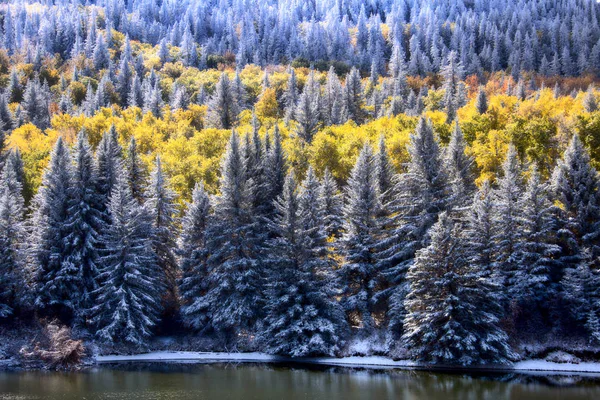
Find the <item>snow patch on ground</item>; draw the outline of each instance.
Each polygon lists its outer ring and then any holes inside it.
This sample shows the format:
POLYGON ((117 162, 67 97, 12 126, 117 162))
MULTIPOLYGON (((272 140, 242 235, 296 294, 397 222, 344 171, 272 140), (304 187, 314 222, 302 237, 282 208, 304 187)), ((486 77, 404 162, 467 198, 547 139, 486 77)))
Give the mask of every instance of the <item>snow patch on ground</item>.
MULTIPOLYGON (((129 355, 108 355, 95 357, 98 363, 108 363, 137 361, 154 362, 277 362, 297 362, 323 365, 357 367, 417 368, 427 368, 427 366, 408 360, 395 361, 386 357, 378 356, 355 356, 338 358, 328 357, 294 359, 270 355, 262 353, 189 352, 188 352, 154 352, 145 354, 129 355)), ((554 362, 546 360, 528 360, 515 363, 511 366, 503 367, 486 367, 464 368, 467 369, 530 372, 542 372, 587 373, 600 374, 600 363, 582 362, 577 364, 569 362, 554 362)))
POLYGON ((562 363, 577 364, 581 363, 581 359, 571 354, 559 350, 552 352, 546 356, 545 360, 556 363, 562 363))

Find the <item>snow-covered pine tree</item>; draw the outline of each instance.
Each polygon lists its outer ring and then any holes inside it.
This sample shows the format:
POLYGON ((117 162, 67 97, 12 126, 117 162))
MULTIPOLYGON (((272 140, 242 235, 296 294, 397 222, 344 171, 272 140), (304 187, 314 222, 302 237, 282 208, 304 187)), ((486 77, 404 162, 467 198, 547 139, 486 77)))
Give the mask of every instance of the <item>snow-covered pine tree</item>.
POLYGON ((363 123, 366 117, 366 113, 364 109, 364 94, 359 70, 353 67, 346 77, 343 95, 344 95, 343 113, 348 121, 348 119, 355 121, 358 124, 363 123))
POLYGON ((223 334, 228 341, 241 340, 251 333, 261 321, 263 279, 261 271, 262 266, 257 260, 257 255, 260 251, 262 245, 252 234, 250 227, 253 222, 251 212, 251 201, 248 191, 247 176, 239 138, 236 132, 232 132, 221 166, 220 195, 215 199, 214 210, 214 219, 207 231, 209 256, 208 260, 209 276, 207 281, 208 289, 205 300, 211 312, 210 319, 211 327, 216 331, 223 334))
POLYGON ((444 109, 447 115, 447 122, 452 122, 456 117, 456 113, 460 107, 459 96, 459 85, 463 75, 464 71, 463 67, 459 60, 455 51, 451 51, 448 55, 446 62, 446 65, 441 68, 441 74, 444 80, 443 88, 444 92, 444 96, 443 101, 444 109))
POLYGON ((181 298, 181 313, 185 324, 195 329, 201 330, 208 325, 209 310, 205 298, 208 288, 208 269, 207 262, 208 256, 206 231, 209 223, 211 208, 210 201, 202 183, 195 185, 192 195, 192 201, 188 206, 182 221, 182 227, 178 242, 178 253, 180 261, 181 277, 179 281, 179 291, 181 298))
POLYGON ((326 168, 321 181, 321 185, 319 201, 323 212, 324 225, 325 231, 328 237, 339 237, 343 224, 343 196, 339 193, 337 183, 328 168, 326 168))
POLYGON ((375 166, 377 178, 377 187, 380 197, 380 201, 383 207, 386 207, 391 200, 393 195, 392 191, 395 172, 389 156, 385 141, 385 138, 382 134, 379 139, 378 152, 375 159, 375 166))
MULTIPOLYGON (((557 227, 557 243, 560 247, 560 253, 555 257, 557 261, 551 273, 552 282, 558 286, 564 303, 559 311, 573 317, 576 323, 583 324, 590 316, 591 311, 600 312, 600 292, 598 288, 598 276, 594 273, 600 252, 599 240, 600 232, 600 183, 597 171, 592 165, 588 151, 584 148, 578 135, 574 135, 566 151, 554 170, 550 184, 552 201, 559 204, 554 209, 555 222, 557 227), (582 297, 573 291, 578 284, 582 289, 582 297), (584 303, 584 309, 577 308, 580 301, 584 303)), ((570 329, 577 325, 567 318, 561 322, 570 329)))
POLYGON ((463 134, 457 121, 456 122, 448 145, 444 151, 444 165, 450 187, 451 192, 448 206, 461 208, 467 206, 467 199, 471 198, 475 189, 473 169, 474 159, 465 153, 466 145, 463 134))
POLYGON ((597 323, 600 301, 598 294, 598 287, 600 283, 600 279, 597 273, 597 265, 594 264, 590 251, 584 248, 579 257, 579 263, 573 268, 566 269, 561 283, 561 291, 560 296, 564 309, 560 310, 567 314, 562 316, 564 328, 568 329, 570 334, 580 334, 588 337, 590 343, 596 345, 600 344, 600 330, 597 323))
POLYGON ((498 178, 497 187, 494 191, 494 222, 495 230, 494 241, 496 247, 494 251, 497 264, 502 276, 507 294, 512 292, 512 287, 515 283, 516 273, 520 268, 516 255, 516 247, 521 238, 521 232, 517 228, 521 214, 519 202, 523 193, 523 187, 520 163, 515 147, 511 143, 502 166, 502 176, 498 178))
POLYGON ((275 125, 273 136, 273 141, 265 151, 264 171, 265 175, 266 188, 265 204, 268 208, 267 216, 271 218, 273 209, 273 203, 282 192, 286 173, 286 163, 285 154, 282 147, 281 141, 281 137, 278 126, 275 125))
POLYGON ((144 197, 144 193, 143 193, 146 183, 145 171, 137 149, 137 143, 133 135, 128 146, 127 156, 125 160, 125 166, 129 181, 133 197, 141 203, 144 197))
POLYGON ((78 299, 74 297, 78 290, 79 281, 78 276, 80 270, 71 263, 65 263, 66 250, 69 245, 69 231, 67 223, 71 196, 72 169, 69 151, 63 140, 60 136, 51 154, 49 165, 43 175, 42 183, 33 201, 33 213, 29 223, 31 227, 31 235, 28 241, 32 267, 35 275, 35 307, 41 314, 59 318, 65 321, 69 321, 75 313, 78 299))
POLYGON ((586 112, 591 113, 597 110, 598 108, 598 102, 595 95, 593 85, 590 85, 583 99, 583 105, 586 112))
POLYGON ((101 139, 96 152, 96 160, 98 176, 98 191, 105 199, 104 204, 107 205, 108 200, 118 176, 118 172, 123 171, 122 164, 122 149, 118 141, 118 136, 115 125, 112 125, 109 131, 105 132, 101 139))
POLYGON ((314 71, 312 69, 308 77, 302 93, 300 96, 294 111, 294 118, 298 124, 296 130, 296 134, 307 143, 311 143, 313 138, 320 126, 321 103, 320 86, 314 75, 314 71))
POLYGON ((393 189, 394 200, 390 205, 391 218, 384 223, 391 228, 385 230, 377 245, 378 270, 380 270, 383 290, 378 294, 381 302, 392 297, 388 306, 388 316, 390 328, 394 335, 401 332, 403 321, 403 299, 407 289, 405 275, 414 260, 415 252, 426 245, 428 240, 427 230, 437 221, 439 213, 446 210, 449 190, 448 179, 443 163, 442 155, 435 137, 431 122, 421 117, 415 130, 410 136, 408 150, 410 157, 406 172, 398 176, 393 189))
POLYGON ((222 73, 219 80, 216 85, 213 93, 208 102, 207 123, 209 126, 221 129, 231 129, 235 124, 239 113, 238 102, 230 81, 226 74, 222 73))
POLYGON ((163 171, 160 156, 157 156, 154 169, 151 173, 148 185, 146 189, 144 206, 152 221, 152 249, 156 256, 156 261, 163 274, 167 292, 164 301, 165 311, 172 312, 177 308, 177 262, 175 253, 177 233, 176 206, 175 202, 176 194, 170 189, 168 180, 163 171))
POLYGON ((63 251, 63 268, 77 270, 77 284, 75 288, 77 292, 73 294, 76 316, 79 323, 83 322, 87 312, 93 305, 92 293, 97 289, 98 261, 98 235, 106 228, 102 216, 102 204, 103 198, 97 191, 97 174, 92 153, 84 129, 78 135, 73 158, 72 177, 68 211, 68 216, 65 222, 67 234, 66 240, 68 244, 63 251))
POLYGON ((318 204, 319 184, 312 169, 309 169, 299 195, 297 191, 294 173, 290 172, 286 178, 283 192, 276 202, 276 216, 273 223, 277 238, 272 241, 271 248, 272 280, 268 283, 265 322, 266 327, 261 336, 268 353, 297 357, 325 355, 334 356, 343 344, 343 335, 346 326, 343 311, 335 299, 331 276, 332 269, 327 247, 327 240, 322 221, 322 213, 318 204))
POLYGON ((287 82, 286 89, 282 96, 283 103, 284 107, 284 114, 286 121, 288 121, 293 118, 294 113, 298 99, 299 95, 298 94, 297 81, 294 68, 289 68, 289 77, 287 82))
POLYGON ((476 108, 479 114, 483 114, 487 112, 488 108, 488 101, 486 93, 483 87, 480 86, 478 90, 478 91, 476 99, 476 108))
POLYGON ((600 179, 596 170, 591 163, 589 152, 585 149, 577 133, 572 139, 562 158, 558 163, 551 178, 551 189, 554 201, 559 202, 561 206, 555 210, 559 220, 559 239, 562 249, 561 259, 567 268, 572 260, 577 264, 578 253, 582 247, 589 247, 593 256, 600 255, 600 179))
POLYGON ((556 246, 554 236, 556 228, 552 212, 552 206, 549 197, 547 184, 542 182, 537 166, 533 164, 529 171, 529 178, 523 196, 517 205, 520 212, 519 225, 515 228, 521 232, 520 240, 516 245, 515 249, 518 268, 515 272, 511 287, 511 298, 519 305, 520 314, 524 315, 526 320, 542 318, 542 311, 548 311, 547 306, 549 301, 556 293, 552 292, 550 274, 553 269, 555 257, 560 253, 560 247, 556 246))
POLYGON ((125 172, 121 167, 112 191, 108 208, 111 222, 102 238, 103 246, 99 279, 101 283, 95 293, 95 304, 90 313, 90 324, 96 328, 96 336, 101 340, 107 342, 121 342, 141 347, 152 334, 152 330, 159 320, 161 309, 161 297, 164 291, 163 276, 151 246, 153 231, 151 214, 133 198, 125 172))
POLYGON ((343 294, 342 305, 346 311, 349 322, 353 327, 358 328, 367 336, 372 333, 375 327, 374 315, 375 307, 374 300, 377 278, 375 247, 380 234, 377 216, 381 207, 377 189, 377 180, 374 155, 371 145, 367 142, 363 147, 358 157, 347 183, 346 192, 346 201, 343 209, 344 217, 344 233, 339 242, 344 261, 338 272, 343 294))
POLYGON ((459 235, 460 230, 444 211, 430 231, 431 241, 428 247, 418 251, 414 262, 407 274, 409 289, 405 302, 407 313, 405 320, 403 338, 406 344, 417 360, 429 363, 451 365, 470 365, 500 363, 507 363, 512 352, 508 344, 508 337, 498 324, 501 308, 497 293, 501 290, 489 269, 470 263, 464 242, 459 235))
POLYGON ((10 157, 0 177, 0 319, 14 314, 16 310, 27 301, 24 268, 24 259, 22 255, 22 248, 25 235, 24 217, 23 213, 24 209, 21 183, 15 169, 10 163, 10 157))

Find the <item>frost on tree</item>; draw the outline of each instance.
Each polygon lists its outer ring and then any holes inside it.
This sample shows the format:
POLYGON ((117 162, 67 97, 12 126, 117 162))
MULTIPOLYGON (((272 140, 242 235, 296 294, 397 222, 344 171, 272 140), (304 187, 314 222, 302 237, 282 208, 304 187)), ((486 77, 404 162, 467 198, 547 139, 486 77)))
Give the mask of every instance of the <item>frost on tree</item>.
POLYGON ((167 178, 163 172, 160 157, 157 156, 154 169, 151 174, 148 185, 146 189, 144 207, 151 219, 152 223, 151 239, 153 252, 156 256, 156 260, 162 272, 167 290, 163 301, 166 311, 170 314, 176 313, 177 305, 177 262, 175 253, 177 230, 176 207, 175 203, 176 195, 170 188, 167 178))
POLYGON ((393 190, 393 199, 388 206, 391 215, 385 223, 388 228, 384 231, 376 246, 381 289, 378 296, 380 303, 389 299, 388 311, 389 327, 394 334, 401 333, 404 313, 403 300, 406 293, 405 275, 414 260, 415 252, 426 245, 428 238, 427 231, 437 220, 438 215, 447 208, 449 197, 448 178, 441 154, 431 122, 421 117, 415 130, 410 136, 408 151, 410 158, 406 172, 397 177, 393 190))
POLYGON ((210 320, 211 328, 224 335, 229 340, 247 337, 248 333, 254 331, 262 313, 263 298, 262 293, 263 277, 261 272, 263 265, 259 261, 258 256, 261 250, 262 242, 255 234, 253 218, 250 211, 252 207, 245 165, 238 135, 232 132, 221 166, 220 195, 215 199, 214 210, 214 220, 209 226, 207 235, 209 255, 208 260, 209 275, 207 283, 208 287, 205 299, 210 309, 210 320))
POLYGON ((508 344, 508 336, 499 326, 499 315, 501 308, 497 293, 501 288, 496 282, 490 270, 469 262, 467 246, 460 236, 460 230, 446 213, 441 213, 438 222, 430 229, 431 243, 425 248, 418 251, 414 263, 406 274, 410 289, 405 299, 406 314, 403 338, 407 347, 417 360, 429 363, 451 365, 470 365, 500 363, 507 363, 512 353, 508 344))
POLYGON ((100 285, 95 294, 95 305, 91 310, 90 324, 96 328, 96 336, 101 340, 107 342, 118 342, 141 346, 152 336, 153 329, 159 320, 161 309, 161 298, 164 293, 164 275, 157 262, 157 258, 152 248, 153 227, 151 214, 133 198, 126 175, 122 170, 118 176, 111 194, 108 209, 110 217, 110 224, 102 238, 104 245, 101 261, 102 266, 99 277, 100 285))
POLYGON ((346 201, 343 209, 344 217, 344 233, 340 240, 340 247, 344 260, 338 272, 343 294, 342 304, 347 314, 351 325, 358 328, 367 335, 373 332, 375 325, 374 317, 375 307, 374 299, 377 282, 377 260, 375 256, 375 248, 379 234, 379 225, 377 217, 381 206, 379 202, 375 161, 371 145, 367 142, 363 147, 349 178, 346 189, 346 201))
POLYGON ((12 165, 15 159, 12 152, 5 164, 0 177, 0 320, 14 314, 15 310, 28 302, 24 266, 25 266, 22 249, 25 236, 25 229, 23 215, 24 210, 22 192, 22 186, 17 173, 17 169, 12 165))
POLYGON ((180 258, 180 267, 181 277, 179 281, 179 291, 182 303, 181 312, 184 322, 195 329, 207 328, 209 312, 205 297, 208 290, 208 267, 207 263, 208 255, 206 231, 209 222, 211 206, 209 198, 202 184, 197 184, 192 194, 192 202, 188 205, 187 210, 182 220, 182 228, 178 243, 178 254, 180 258))
POLYGON ((83 319, 85 314, 93 305, 92 293, 97 289, 98 261, 98 237, 105 227, 105 222, 102 217, 102 197, 97 191, 97 183, 98 179, 92 153, 85 132, 81 131, 76 142, 73 159, 71 190, 68 208, 68 216, 65 223, 68 234, 66 238, 68 245, 64 252, 65 259, 64 264, 77 270, 77 291, 74 297, 77 302, 76 307, 80 323, 83 319))
POLYGON ((70 246, 69 236, 70 232, 68 225, 72 175, 71 157, 64 141, 59 137, 50 156, 50 163, 42 178, 42 184, 33 200, 33 206, 34 212, 30 221, 32 228, 31 235, 29 239, 29 252, 35 276, 35 306, 42 314, 67 320, 71 319, 77 311, 76 306, 79 299, 76 296, 80 284, 78 268, 72 262, 66 262, 67 251, 70 246))
POLYGON ((297 189, 294 172, 287 175, 282 195, 277 199, 275 217, 272 223, 277 236, 272 240, 269 264, 270 277, 266 292, 265 329, 260 336, 268 353, 297 357, 327 355, 333 356, 340 350, 346 326, 344 314, 338 302, 334 299, 335 289, 332 283, 332 260, 329 255, 320 206, 318 200, 320 186, 313 172, 310 168, 299 192, 297 189))

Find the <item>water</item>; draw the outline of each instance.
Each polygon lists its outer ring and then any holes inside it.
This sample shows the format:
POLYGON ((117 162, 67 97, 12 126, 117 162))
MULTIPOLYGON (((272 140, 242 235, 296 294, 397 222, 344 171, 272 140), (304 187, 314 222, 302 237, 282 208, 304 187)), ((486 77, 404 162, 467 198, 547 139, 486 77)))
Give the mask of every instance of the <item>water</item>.
POLYGON ((83 372, 41 372, 37 371, 0 373, 0 399, 14 400, 27 399, 112 399, 117 400, 142 399, 146 400, 163 399, 216 399, 220 400, 235 399, 331 400, 374 399, 438 400, 467 399, 512 399, 516 400, 557 399, 600 399, 600 380, 566 377, 537 377, 513 375, 482 376, 391 370, 378 371, 331 368, 309 369, 287 366, 215 364, 211 365, 195 364, 180 365, 150 364, 131 364, 116 366, 109 366, 83 372))

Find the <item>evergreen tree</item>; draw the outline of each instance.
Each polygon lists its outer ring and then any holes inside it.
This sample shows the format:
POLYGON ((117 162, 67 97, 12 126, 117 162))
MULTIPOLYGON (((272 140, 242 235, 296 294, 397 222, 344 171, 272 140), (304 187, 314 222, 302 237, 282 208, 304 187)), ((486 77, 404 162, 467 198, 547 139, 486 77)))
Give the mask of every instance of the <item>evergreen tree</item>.
POLYGON ((167 311, 172 311, 176 308, 177 294, 177 285, 176 281, 177 275, 177 263, 175 254, 176 244, 176 214, 175 193, 169 188, 169 184, 167 178, 163 172, 160 157, 156 157, 155 167, 150 176, 149 183, 145 193, 145 200, 144 207, 152 222, 152 232, 151 236, 152 244, 152 249, 156 257, 156 261, 163 274, 167 292, 165 302, 165 307, 167 311))
POLYGON ((447 122, 452 122, 456 117, 456 112, 460 106, 459 95, 459 86, 463 73, 463 66, 458 60, 457 54, 453 51, 449 53, 446 64, 441 71, 444 81, 443 87, 444 91, 444 95, 443 102, 446 114, 447 114, 447 122))
POLYGON ((375 160, 375 165, 377 177, 377 187, 380 197, 380 201, 384 207, 391 201, 394 176, 394 170, 390 160, 386 145, 384 136, 382 134, 379 139, 379 150, 375 160))
POLYGON ((592 85, 590 85, 585 95, 583 100, 583 104, 585 111, 591 113, 597 110, 598 108, 598 103, 594 93, 594 90, 592 85))
POLYGON ((103 69, 108 68, 110 61, 110 53, 109 55, 107 44, 105 40, 104 35, 101 34, 97 36, 95 45, 93 53, 93 62, 95 69, 99 71, 99 70, 103 69))
POLYGON ((30 248, 31 261, 35 276, 35 306, 42 314, 60 318, 66 321, 70 320, 76 312, 78 287, 79 283, 78 275, 79 269, 70 262, 65 263, 65 258, 69 244, 69 233, 68 224, 72 176, 71 161, 67 147, 63 140, 59 137, 51 154, 49 166, 44 173, 41 186, 33 200, 33 213, 30 223, 32 228, 31 235, 28 241, 30 248))
POLYGON ((307 143, 311 143, 313 137, 319 129, 320 125, 321 99, 320 101, 320 87, 314 76, 314 71, 311 70, 303 91, 299 99, 294 112, 294 117, 298 124, 296 130, 296 134, 307 143))
POLYGON ((209 126, 221 129, 230 129, 236 123, 239 111, 238 106, 238 101, 232 88, 229 80, 226 74, 222 73, 220 78, 215 87, 213 95, 209 98, 208 107, 207 122, 209 126))
POLYGON ((512 299, 517 302, 528 319, 537 317, 551 298, 552 292, 550 277, 555 258, 560 252, 560 248, 554 243, 555 223, 552 213, 552 205, 549 198, 547 185, 542 182, 536 164, 530 168, 528 182, 523 196, 518 205, 521 216, 517 229, 521 232, 521 239, 516 245, 516 254, 518 269, 513 277, 512 288, 512 299))
POLYGON ((331 262, 327 253, 327 242, 322 222, 322 214, 318 203, 319 185, 313 171, 310 169, 298 195, 293 171, 288 175, 285 181, 284 189, 276 204, 276 216, 273 222, 278 237, 271 242, 272 254, 271 259, 273 280, 269 284, 267 290, 266 317, 266 328, 262 335, 267 352, 295 357, 323 355, 335 355, 343 344, 341 335, 344 331, 345 323, 343 313, 339 305, 333 298, 335 290, 331 283, 331 262))
POLYGON ((323 213, 324 225, 325 231, 328 237, 332 236, 336 238, 340 235, 343 224, 343 200, 342 196, 338 191, 337 183, 328 168, 325 169, 321 183, 321 188, 319 200, 323 213))
POLYGON ((215 216, 207 231, 209 256, 207 261, 209 272, 207 282, 208 288, 204 301, 210 311, 210 324, 213 329, 225 335, 227 340, 239 339, 239 335, 254 331, 259 322, 262 309, 262 282, 261 265, 257 260, 257 254, 260 249, 260 242, 253 236, 251 208, 251 200, 249 196, 246 170, 237 133, 233 131, 221 165, 220 194, 215 200, 215 216))
POLYGON ((289 77, 287 83, 286 89, 282 97, 284 108, 284 114, 287 121, 292 118, 294 114, 298 100, 299 95, 298 94, 297 82, 295 72, 293 68, 289 68, 289 77))
POLYGON ((133 135, 128 146, 127 156, 125 160, 125 168, 128 175, 129 182, 133 197, 141 203, 144 197, 143 191, 145 186, 145 172, 137 148, 137 143, 133 135))
POLYGON ((25 236, 25 229, 23 217, 23 206, 22 187, 15 169, 10 163, 10 157, 0 176, 0 319, 5 318, 15 313, 16 309, 27 301, 25 294, 24 258, 21 251, 25 236))
POLYGON ((68 216, 65 223, 68 234, 65 240, 69 243, 63 253, 63 268, 77 270, 77 283, 74 298, 78 318, 84 318, 86 313, 91 307, 93 303, 92 293, 97 289, 98 261, 98 235, 104 228, 104 222, 102 218, 102 196, 97 193, 97 176, 92 153, 85 133, 82 129, 75 144, 74 163, 72 170, 72 189, 70 195, 68 210, 68 216))
POLYGON ((286 163, 285 154, 282 148, 281 141, 281 137, 278 126, 275 125, 272 145, 267 149, 265 149, 266 156, 264 164, 265 172, 266 194, 264 200, 269 209, 266 215, 269 217, 272 210, 273 203, 282 192, 286 173, 286 163))
POLYGON ((507 363, 512 353, 508 344, 508 335, 499 327, 499 317, 501 308, 497 293, 502 289, 496 282, 490 270, 470 263, 457 227, 446 213, 441 213, 438 222, 430 229, 431 242, 428 247, 418 251, 415 262, 410 268, 407 275, 410 289, 406 297, 407 314, 404 327, 405 332, 403 337, 408 347, 419 361, 437 364, 471 365, 497 363, 507 363))
POLYGON ((467 204, 467 199, 471 197, 474 189, 474 183, 473 168, 474 160, 465 153, 466 145, 462 131, 456 121, 449 143, 444 152, 444 165, 451 191, 451 197, 447 202, 453 207, 463 207, 467 204))
POLYGON ((479 114, 484 114, 487 112, 488 108, 488 101, 486 93, 483 87, 479 87, 479 88, 476 99, 476 108, 479 114))
POLYGON ((197 184, 192 194, 192 202, 188 205, 187 210, 182 220, 182 229, 178 241, 178 254, 180 258, 180 265, 181 277, 179 281, 179 289, 182 304, 181 311, 185 324, 196 329, 204 329, 208 324, 208 318, 209 314, 208 305, 204 300, 208 289, 208 269, 207 260, 209 255, 207 247, 207 240, 206 233, 209 222, 211 206, 209 198, 202 184, 197 184))
POLYGON ((498 179, 497 188, 494 192, 495 203, 494 214, 494 221, 495 231, 494 240, 496 244, 495 253, 497 265, 501 272, 508 293, 512 292, 518 269, 518 262, 516 256, 516 247, 520 239, 521 232, 516 229, 521 214, 519 205, 519 201, 523 193, 522 186, 521 170, 517 154, 515 147, 511 143, 502 167, 503 172, 502 176, 498 179))
POLYGON ((163 291, 162 272, 156 261, 156 257, 151 247, 153 230, 151 217, 148 211, 135 200, 131 194, 126 174, 121 169, 111 193, 108 209, 111 221, 102 239, 104 246, 99 279, 101 283, 95 294, 95 305, 91 311, 91 324, 96 327, 96 336, 101 340, 107 342, 123 342, 141 347, 152 334, 152 330, 159 320, 161 302, 160 301, 163 291))
POLYGON ((448 198, 448 178, 444 169, 439 148, 430 122, 421 117, 415 131, 411 134, 408 149, 410 160, 407 167, 407 172, 399 176, 393 189, 395 198, 390 207, 391 217, 385 224, 390 227, 384 232, 377 245, 378 268, 381 272, 384 290, 380 293, 382 300, 391 297, 388 316, 391 331, 395 334, 400 333, 404 313, 403 301, 407 288, 405 278, 406 273, 414 261, 415 252, 426 245, 428 238, 427 231, 437 220, 439 214, 446 209, 448 198))
MULTIPOLYGON (((554 170, 551 180, 551 186, 552 200, 561 204, 555 210, 558 226, 558 238, 561 249, 560 259, 563 269, 579 264, 582 255, 581 251, 584 247, 588 247, 594 256, 598 254, 598 241, 600 229, 600 190, 598 173, 592 165, 588 151, 584 148, 578 135, 574 135, 566 151, 554 170)), ((563 271, 555 271, 554 275, 559 279, 563 271)))
POLYGON ((122 170, 122 149, 118 142, 118 135, 115 127, 113 124, 108 132, 104 133, 96 151, 96 160, 98 175, 98 192, 106 199, 102 202, 107 206, 108 198, 113 188, 118 177, 118 173, 122 170))
POLYGON ((345 260, 339 271, 339 275, 344 297, 342 303, 351 325, 359 328, 367 335, 373 332, 374 326, 373 314, 375 310, 374 298, 377 275, 376 265, 377 261, 374 250, 377 243, 379 228, 377 217, 380 207, 377 189, 377 179, 372 146, 367 142, 363 147, 349 178, 346 189, 346 203, 343 210, 344 214, 344 233, 340 241, 341 250, 345 260))
POLYGON ((352 120, 358 124, 362 124, 366 117, 364 109, 364 96, 360 73, 356 68, 352 68, 346 77, 344 92, 344 99, 343 112, 347 118, 352 120))

